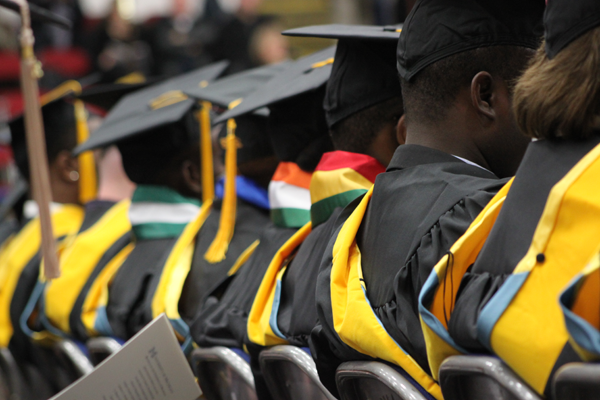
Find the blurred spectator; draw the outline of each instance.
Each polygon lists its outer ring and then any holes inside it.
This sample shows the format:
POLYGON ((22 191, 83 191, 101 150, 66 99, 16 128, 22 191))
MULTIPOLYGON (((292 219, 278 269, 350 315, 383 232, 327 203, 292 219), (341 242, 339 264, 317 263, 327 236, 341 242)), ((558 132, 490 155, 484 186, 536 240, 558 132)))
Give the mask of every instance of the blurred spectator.
POLYGON ((206 64, 210 61, 203 58, 202 43, 204 39, 199 36, 195 25, 198 13, 198 2, 190 2, 186 0, 170 0, 172 4, 172 15, 168 17, 157 18, 149 22, 144 30, 143 38, 147 40, 151 47, 154 61, 151 72, 156 76, 174 76, 206 64))
POLYGON ((73 26, 71 30, 64 29, 64 28, 34 20, 32 22, 32 26, 35 36, 35 47, 36 51, 48 48, 60 50, 65 50, 74 47, 82 47, 85 45, 84 40, 84 35, 80 34, 84 31, 84 19, 79 4, 78 0, 29 0, 30 2, 40 6, 71 21, 73 26))
POLYGON ((96 70, 102 74, 101 82, 112 82, 132 72, 140 72, 146 75, 149 74, 152 60, 150 46, 140 38, 141 28, 134 24, 129 16, 119 6, 119 0, 116 0, 108 17, 102 21, 90 36, 88 48, 92 57, 96 70))
POLYGON ((4 8, 0 8, 0 51, 17 51, 18 47, 18 41, 17 37, 20 24, 20 19, 17 13, 13 11, 4 8))
MULTIPOLYGON (((223 14, 217 26, 213 28, 216 32, 214 39, 206 44, 205 50, 209 53, 213 61, 217 61, 226 59, 230 60, 231 64, 227 72, 230 74, 261 65, 281 61, 289 57, 289 48, 287 39, 279 34, 283 29, 272 16, 259 15, 258 10, 262 0, 240 0, 237 10, 231 14, 223 14)), ((214 24, 214 16, 210 22, 205 17, 201 23, 214 24)))

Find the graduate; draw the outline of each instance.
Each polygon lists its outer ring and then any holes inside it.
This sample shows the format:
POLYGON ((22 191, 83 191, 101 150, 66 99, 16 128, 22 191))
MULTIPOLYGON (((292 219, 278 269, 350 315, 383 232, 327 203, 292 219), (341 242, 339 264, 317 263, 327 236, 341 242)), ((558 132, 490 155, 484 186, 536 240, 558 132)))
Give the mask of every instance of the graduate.
MULTIPOLYGON (((538 393, 548 396, 552 394, 552 376, 562 364, 580 359, 568 339, 557 298, 569 281, 582 271, 593 256, 597 257, 600 213, 597 184, 599 171, 600 139, 597 115, 600 90, 598 74, 598 45, 600 38, 600 5, 594 0, 581 1, 575 4, 560 0, 550 0, 544 16, 545 39, 530 66, 517 83, 514 98, 514 110, 519 127, 527 136, 538 139, 530 144, 514 179, 493 202, 451 250, 453 260, 442 259, 429 279, 421 301, 422 314, 427 320, 426 329, 430 329, 428 349, 436 366, 451 353, 493 353, 502 359, 538 393), (444 285, 448 286, 445 303, 438 300, 444 285), (447 326, 449 337, 445 336, 441 321, 447 326), (442 342, 437 339, 439 335, 447 338, 442 342)), ((598 311, 597 303, 588 298, 590 307, 598 311)))
MULTIPOLYGON (((231 348, 244 358, 249 359, 243 350, 246 344, 248 314, 264 274, 273 258, 286 257, 281 251, 283 245, 290 242, 299 243, 309 228, 310 214, 310 195, 308 191, 311 175, 323 153, 331 149, 331 142, 327 134, 327 127, 322 109, 324 85, 330 74, 334 48, 329 48, 295 61, 263 87, 243 100, 239 106, 222 115, 219 119, 234 117, 238 120, 259 107, 269 106, 268 130, 254 133, 270 139, 274 150, 281 162, 269 186, 269 198, 272 209, 270 221, 263 225, 253 253, 230 281, 221 296, 211 295, 197 316, 191 328, 195 342, 202 347, 215 346, 225 346, 231 348)), ((258 378, 255 382, 258 392, 269 394, 264 381, 258 378)))
MULTIPOLYGON (((84 218, 84 214, 82 194, 95 190, 95 176, 91 167, 84 172, 82 168, 85 162, 73 156, 71 152, 78 142, 78 122, 76 109, 70 97, 72 92, 62 85, 41 98, 52 196, 51 210, 54 233, 60 248, 68 237, 78 231, 84 218)), ((8 347, 22 370, 26 379, 39 379, 29 377, 35 367, 42 367, 37 353, 31 344, 21 325, 21 317, 36 284, 40 271, 40 227, 36 203, 30 200, 25 203, 23 214, 25 224, 0 253, 0 346, 8 347)), ((12 140, 12 146, 16 164, 22 176, 29 180, 29 167, 25 136, 24 120, 22 116, 9 122, 12 140)))
MULTIPOLYGON (((327 83, 324 101, 324 111, 334 151, 325 153, 316 167, 310 184, 311 208, 311 229, 289 263, 273 261, 265 275, 253 304, 248 321, 248 345, 254 365, 258 365, 259 351, 266 346, 286 343, 308 349, 310 334, 317 321, 317 311, 315 301, 316 278, 324 250, 333 232, 351 212, 351 207, 343 208, 368 191, 379 173, 383 173, 399 143, 396 128, 403 111, 400 86, 397 75, 395 54, 400 27, 386 28, 371 26, 327 25, 301 28, 283 32, 288 35, 339 39, 330 77, 327 83)), ((259 393, 260 398, 268 398, 265 394, 259 393)), ((254 367, 256 384, 258 374, 254 367)), ((295 249, 281 249, 288 252, 295 249)))
MULTIPOLYGON (((27 311, 23 317, 30 321, 23 329, 33 339, 41 342, 50 338, 56 340, 65 336, 82 342, 89 338, 81 320, 81 308, 87 296, 90 283, 131 241, 131 227, 128 217, 128 212, 131 196, 135 187, 125 174, 118 149, 114 145, 94 152, 97 170, 97 192, 93 198, 82 200, 84 204, 84 219, 78 231, 66 238, 62 247, 59 262, 61 277, 48 282, 40 276, 28 304, 27 311)), ((112 91, 108 91, 109 100, 103 100, 108 108, 112 107, 124 93, 121 87, 117 92, 111 87, 112 91)), ((77 94, 77 107, 82 107, 81 98, 83 93, 80 87, 74 87, 77 94)), ((86 125, 80 124, 77 129, 85 129, 86 125)), ((87 121, 89 126, 91 118, 87 121)), ((87 133, 81 136, 87 137, 87 133)))
MULTIPOLYGON (((266 108, 235 122, 220 125, 218 133, 217 146, 223 153, 225 161, 225 176, 220 177, 213 192, 214 201, 210 213, 197 236, 191 268, 184 284, 179 302, 179 313, 186 324, 192 324, 197 313, 202 307, 209 295, 227 283, 256 247, 255 243, 269 218, 269 208, 267 185, 277 166, 277 161, 268 139, 262 134, 266 129, 266 108)), ((203 111, 207 116, 210 108, 220 113, 237 104, 259 87, 265 84, 285 68, 285 62, 250 70, 222 78, 208 86, 191 86, 185 89, 186 93, 200 102, 203 111)), ((210 122, 207 118, 206 123, 210 129, 210 122)))
POLYGON ((498 3, 490 0, 474 0, 457 3, 449 0, 425 0, 417 3, 405 23, 398 43, 397 64, 401 80, 405 117, 405 144, 397 149, 385 173, 378 176, 377 181, 329 244, 322 262, 317 285, 317 302, 319 322, 311 334, 311 345, 322 381, 331 389, 335 371, 340 362, 358 359, 378 358, 400 366, 428 395, 441 398, 440 388, 431 377, 417 309, 418 294, 432 268, 506 182, 505 178, 514 174, 529 142, 517 129, 511 109, 512 83, 520 74, 538 45, 544 1, 498 3))
POLYGON ((195 236, 210 209, 201 205, 202 187, 200 168, 200 129, 195 108, 196 102, 181 92, 182 88, 204 82, 208 84, 222 73, 228 63, 217 63, 133 93, 122 98, 111 111, 101 126, 88 141, 76 149, 75 153, 116 144, 122 156, 125 173, 137 185, 128 210, 128 217, 133 236, 132 243, 126 246, 94 281, 88 297, 98 299, 90 310, 84 303, 81 318, 88 335, 107 335, 127 340, 168 307, 168 314, 181 340, 185 339, 187 333, 185 324, 180 321, 175 308, 167 303, 169 298, 176 303, 178 299, 165 291, 180 289, 188 269, 195 236))

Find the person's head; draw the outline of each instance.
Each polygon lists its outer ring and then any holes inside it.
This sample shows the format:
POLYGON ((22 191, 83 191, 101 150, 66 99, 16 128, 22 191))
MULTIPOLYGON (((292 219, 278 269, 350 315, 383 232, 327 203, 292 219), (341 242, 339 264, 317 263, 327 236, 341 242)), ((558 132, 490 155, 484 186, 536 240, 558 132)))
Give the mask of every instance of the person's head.
POLYGON ((201 198, 202 190, 200 167, 199 125, 192 111, 188 111, 183 118, 177 122, 150 129, 142 134, 118 142, 117 146, 121 154, 125 172, 131 181, 139 185, 158 185, 168 187, 187 197, 201 198))
POLYGON ((397 131, 398 123, 403 114, 403 105, 402 98, 398 96, 374 105, 366 109, 351 115, 331 127, 330 132, 334 148, 339 150, 370 155, 384 165, 388 165, 391 160, 395 150, 403 141, 399 136, 397 131))
POLYGON ((268 120, 268 130, 273 149, 279 160, 296 163, 303 171, 313 172, 325 152, 333 150, 333 146, 330 139, 322 105, 325 92, 324 86, 316 90, 304 93, 269 106, 270 112, 268 120))
MULTIPOLYGON (((250 178, 263 187, 267 187, 277 167, 278 161, 273 151, 267 132, 267 118, 259 115, 248 114, 235 118, 236 126, 235 132, 238 142, 238 147, 236 156, 238 173, 249 178, 250 178)), ((218 138, 222 148, 225 146, 225 138, 227 134, 227 124, 224 124, 218 138)))
POLYGON ((516 124, 512 110, 512 97, 517 80, 535 52, 529 48, 512 46, 489 46, 466 51, 450 56, 430 65, 421 71, 410 80, 401 80, 408 143, 425 143, 431 146, 463 156, 470 151, 480 153, 483 157, 487 168, 501 177, 514 175, 526 148, 528 139, 522 135, 516 124), (471 149, 461 149, 460 146, 471 146, 471 149), (425 139, 417 135, 429 135, 425 139))
POLYGON ((539 43, 542 32, 541 20, 545 4, 544 0, 508 0, 501 2, 490 0, 420 0, 409 15, 398 43, 397 64, 401 80, 405 111, 406 143, 423 145, 468 159, 490 170, 501 178, 515 173, 529 141, 518 131, 512 110, 512 95, 515 82, 527 65, 539 43))
POLYGON ((527 70, 517 84, 515 89, 514 108, 517 122, 524 133, 533 138, 562 138, 570 140, 585 139, 600 128, 600 74, 600 4, 594 0, 584 0, 574 3, 561 0, 550 0, 545 16, 546 38, 527 70))
POLYGON ((276 21, 271 21, 262 24, 254 30, 251 36, 249 46, 249 53, 251 58, 255 65, 263 65, 272 64, 284 61, 290 57, 289 48, 289 42, 287 38, 281 35, 282 26, 276 21))
MULTIPOLYGON (((42 114, 44 127, 51 188, 53 201, 60 203, 79 203, 79 164, 77 158, 70 154, 77 144, 77 138, 74 108, 72 104, 62 100, 57 100, 42 107, 42 114)), ((15 162, 21 174, 27 181, 31 182, 24 121, 24 117, 20 117, 9 123, 11 131, 12 145, 15 162)))
POLYGON ((390 32, 381 31, 382 38, 368 40, 353 37, 339 39, 330 79, 327 84, 324 106, 334 149, 363 154, 376 158, 382 165, 387 166, 400 142, 396 130, 399 120, 403 114, 403 106, 395 62, 397 35, 389 38, 390 32))

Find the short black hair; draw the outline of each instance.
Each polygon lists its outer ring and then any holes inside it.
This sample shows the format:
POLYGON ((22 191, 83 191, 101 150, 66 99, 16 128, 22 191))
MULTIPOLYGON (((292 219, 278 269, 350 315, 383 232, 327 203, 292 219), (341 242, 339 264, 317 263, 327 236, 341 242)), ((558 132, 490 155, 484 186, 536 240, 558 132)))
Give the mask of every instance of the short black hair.
POLYGON ((489 46, 463 52, 450 56, 430 65, 409 81, 401 79, 402 93, 405 105, 405 114, 407 122, 414 122, 430 124, 439 122, 445 118, 449 108, 456 98, 461 88, 470 85, 473 78, 478 72, 485 71, 504 80, 512 92, 518 79, 527 66, 529 61, 535 52, 529 48, 514 46, 489 46))
MULTIPOLYGON (((63 100, 59 100, 48 104, 42 108, 42 116, 43 120, 46 144, 48 163, 50 164, 55 161, 59 154, 63 151, 70 151, 74 149, 77 144, 77 137, 75 115, 73 105, 63 100)), ((21 174, 26 180, 30 181, 28 155, 25 134, 24 118, 21 118, 10 124, 12 141, 11 143, 15 162, 21 174)))
POLYGON ((199 160, 199 124, 192 112, 188 112, 180 121, 152 129, 141 134, 117 143, 118 148, 121 153, 124 170, 131 181, 137 184, 156 185, 167 185, 180 171, 181 163, 188 159, 199 160))
POLYGON ((357 153, 364 153, 373 142, 380 131, 386 124, 396 124, 403 114, 403 104, 401 96, 397 96, 374 105, 368 108, 355 113, 333 125, 330 130, 332 141, 335 149, 345 151, 357 153))

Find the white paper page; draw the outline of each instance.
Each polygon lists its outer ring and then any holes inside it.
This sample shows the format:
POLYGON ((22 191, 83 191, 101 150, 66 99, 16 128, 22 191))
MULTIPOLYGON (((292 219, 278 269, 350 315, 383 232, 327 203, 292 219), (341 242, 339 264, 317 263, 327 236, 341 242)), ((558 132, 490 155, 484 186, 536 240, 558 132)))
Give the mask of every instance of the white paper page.
POLYGON ((185 400, 195 400, 200 397, 201 392, 189 365, 174 334, 173 329, 166 316, 163 314, 154 320, 124 345, 122 349, 105 360, 88 375, 78 380, 50 400, 168 400, 172 399, 185 400))

